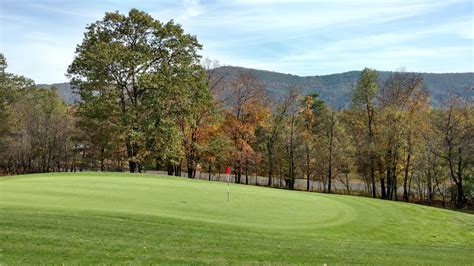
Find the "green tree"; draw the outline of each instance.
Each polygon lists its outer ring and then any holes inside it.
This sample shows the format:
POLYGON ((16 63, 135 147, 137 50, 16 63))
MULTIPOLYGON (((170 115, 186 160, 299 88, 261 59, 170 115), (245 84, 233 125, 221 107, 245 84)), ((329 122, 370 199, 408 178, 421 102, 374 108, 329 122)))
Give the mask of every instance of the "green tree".
POLYGON ((8 154, 8 173, 15 173, 48 172, 55 171, 62 171, 68 169, 68 153, 72 128, 71 117, 65 104, 55 90, 36 88, 29 88, 27 92, 19 95, 12 105, 12 115, 6 150, 8 154))
POLYGON ((201 47, 194 36, 185 33, 179 24, 172 22, 162 23, 144 12, 133 9, 126 16, 117 12, 106 13, 104 18, 88 26, 82 43, 77 46, 75 57, 68 70, 69 77, 83 100, 79 108, 92 99, 97 98, 97 105, 106 100, 115 105, 113 110, 120 109, 118 124, 127 152, 130 172, 140 171, 142 162, 150 153, 151 147, 165 143, 157 139, 157 128, 169 130, 161 126, 174 124, 178 115, 186 108, 192 94, 188 91, 202 76, 203 68, 199 65, 200 56, 196 53, 201 47))
MULTIPOLYGON (((120 133, 119 121, 120 117, 120 111, 118 107, 114 102, 114 98, 105 93, 84 100, 77 111, 76 115, 78 119, 76 125, 78 132, 77 138, 81 145, 82 152, 86 158, 85 154, 88 153, 87 160, 95 162, 87 168, 94 166, 96 161, 100 161, 100 171, 105 171, 107 166, 106 160, 111 159, 115 159, 119 162, 115 170, 121 171, 121 156, 120 151, 122 147, 121 143, 122 137, 120 133)), ((88 163, 82 161, 83 166, 88 163)))
POLYGON ((25 94, 29 89, 34 87, 34 82, 30 79, 7 72, 8 63, 6 59, 2 53, 0 53, 0 127, 0 168, 7 168, 8 161, 11 156, 8 151, 8 147, 14 138, 14 130, 13 128, 15 111, 13 106, 18 97, 25 94))

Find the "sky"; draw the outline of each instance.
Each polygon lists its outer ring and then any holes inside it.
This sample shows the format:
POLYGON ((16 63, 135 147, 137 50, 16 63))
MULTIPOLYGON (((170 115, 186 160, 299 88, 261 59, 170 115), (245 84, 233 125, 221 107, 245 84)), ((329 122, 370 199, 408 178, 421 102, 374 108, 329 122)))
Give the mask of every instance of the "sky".
POLYGON ((37 84, 67 82, 65 73, 74 56, 75 48, 82 40, 86 25, 102 19, 105 12, 118 11, 125 14, 132 8, 143 10, 162 22, 172 20, 182 25, 185 31, 196 36, 203 47, 200 53, 203 57, 219 61, 221 65, 240 66, 280 72, 303 76, 330 74, 362 69, 368 67, 380 70, 394 70, 404 67, 409 71, 426 72, 474 72, 474 0, 387 0, 381 1, 359 0, 318 0, 314 1, 262 0, 232 0, 222 1, 186 0, 182 1, 82 0, 63 1, 51 0, 0 0, 0 52, 6 56, 9 67, 7 71, 34 79, 37 84))

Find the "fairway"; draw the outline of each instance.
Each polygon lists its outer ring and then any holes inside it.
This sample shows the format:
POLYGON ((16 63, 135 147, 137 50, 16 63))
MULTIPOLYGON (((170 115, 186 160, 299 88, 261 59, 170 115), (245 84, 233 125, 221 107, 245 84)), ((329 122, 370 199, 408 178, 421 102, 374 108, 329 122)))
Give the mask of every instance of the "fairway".
POLYGON ((227 202, 227 184, 223 183, 142 174, 90 173, 67 174, 66 173, 0 177, 0 264, 29 264, 152 263, 233 263, 358 264, 404 264, 411 263, 459 265, 472 263, 474 259, 474 215, 417 205, 358 197, 301 192, 231 184, 230 203, 227 202))

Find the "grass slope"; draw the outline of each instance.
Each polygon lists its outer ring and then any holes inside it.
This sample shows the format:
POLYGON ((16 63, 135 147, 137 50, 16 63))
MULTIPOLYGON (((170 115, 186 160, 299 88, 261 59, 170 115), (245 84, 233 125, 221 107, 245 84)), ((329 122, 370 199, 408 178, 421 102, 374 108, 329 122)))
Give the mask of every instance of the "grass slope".
POLYGON ((226 184, 170 177, 108 173, 82 173, 78 174, 39 174, 0 178, 0 264, 44 263, 48 264, 133 263, 253 263, 268 262, 272 263, 345 264, 403 264, 412 263, 460 265, 472 263, 474 259, 474 215, 408 204, 356 197, 299 192, 231 184, 231 203, 226 202, 226 184))

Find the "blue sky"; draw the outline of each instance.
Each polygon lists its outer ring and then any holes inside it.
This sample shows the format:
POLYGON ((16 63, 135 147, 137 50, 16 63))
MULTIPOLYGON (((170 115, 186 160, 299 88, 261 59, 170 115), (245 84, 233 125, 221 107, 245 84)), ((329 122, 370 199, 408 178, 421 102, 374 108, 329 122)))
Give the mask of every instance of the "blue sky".
POLYGON ((206 1, 141 1, 81 0, 67 1, 41 0, 0 0, 0 50, 7 58, 10 72, 21 74, 34 79, 38 83, 50 83, 68 81, 64 74, 73 57, 76 45, 81 42, 86 25, 103 18, 105 12, 118 10, 123 13, 134 7, 145 11, 160 21, 174 20, 182 25, 186 32, 196 35, 203 46, 202 55, 219 61, 223 65, 235 65, 301 75, 318 75, 336 73, 369 67, 381 70, 394 70, 404 66, 408 71, 437 72, 473 72, 474 35, 473 0, 445 0, 439 1, 417 0, 398 0, 376 1, 363 0, 275 1, 266 0, 206 1))

